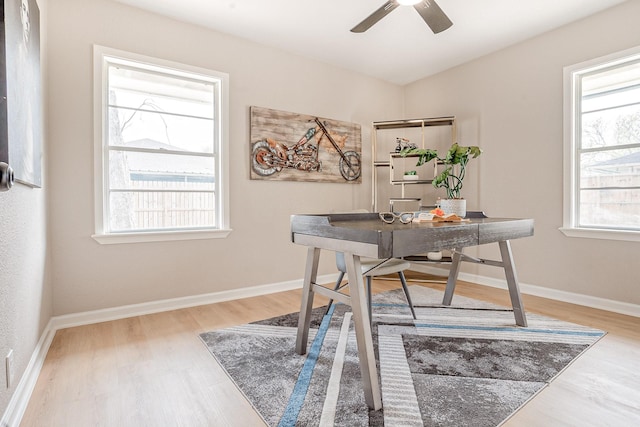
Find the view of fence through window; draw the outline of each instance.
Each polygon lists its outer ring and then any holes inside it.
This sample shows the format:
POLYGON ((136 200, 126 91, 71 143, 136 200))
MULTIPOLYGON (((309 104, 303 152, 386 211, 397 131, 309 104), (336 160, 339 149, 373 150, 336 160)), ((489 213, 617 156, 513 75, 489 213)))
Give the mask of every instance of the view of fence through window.
POLYGON ((623 64, 582 74, 580 79, 581 87, 581 101, 579 107, 581 128, 580 143, 577 149, 579 168, 578 214, 577 222, 579 227, 608 228, 640 230, 640 58, 623 64))
POLYGON ((212 228, 217 227, 215 188, 216 125, 215 116, 216 83, 183 73, 174 74, 167 70, 138 68, 133 64, 110 64, 108 71, 108 145, 108 217, 109 231, 116 232, 212 228))

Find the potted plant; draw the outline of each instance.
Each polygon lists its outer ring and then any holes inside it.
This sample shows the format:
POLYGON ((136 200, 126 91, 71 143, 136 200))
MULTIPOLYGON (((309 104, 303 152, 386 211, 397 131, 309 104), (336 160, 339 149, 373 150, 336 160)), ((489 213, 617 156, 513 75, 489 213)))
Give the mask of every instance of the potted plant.
POLYGON ((404 172, 403 177, 404 180, 418 180, 419 178, 418 174, 417 176, 417 171, 413 170, 409 171, 404 172))
POLYGON ((463 218, 466 214, 466 200, 461 197, 461 191, 466 172, 466 168, 470 159, 476 158, 482 154, 482 150, 477 146, 461 146, 454 142, 444 157, 440 157, 435 150, 419 148, 407 148, 400 153, 404 156, 411 155, 418 155, 419 157, 416 167, 436 158, 440 164, 444 165, 444 169, 435 177, 432 183, 435 188, 446 188, 447 199, 441 200, 440 206, 446 213, 455 213, 463 218))

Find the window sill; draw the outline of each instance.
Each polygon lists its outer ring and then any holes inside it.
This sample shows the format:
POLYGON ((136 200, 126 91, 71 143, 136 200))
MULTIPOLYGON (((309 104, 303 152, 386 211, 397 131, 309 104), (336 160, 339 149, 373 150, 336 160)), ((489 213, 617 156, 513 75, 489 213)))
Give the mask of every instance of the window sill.
POLYGON ((586 238, 611 240, 640 242, 640 232, 634 231, 627 231, 607 230, 583 228, 574 228, 562 227, 558 229, 566 236, 569 237, 586 238))
POLYGON ((219 230, 210 230, 204 231, 200 230, 188 231, 142 232, 134 233, 93 234, 92 238, 101 244, 115 244, 138 243, 155 242, 174 241, 191 240, 214 239, 225 238, 231 233, 232 229, 221 229, 219 230))

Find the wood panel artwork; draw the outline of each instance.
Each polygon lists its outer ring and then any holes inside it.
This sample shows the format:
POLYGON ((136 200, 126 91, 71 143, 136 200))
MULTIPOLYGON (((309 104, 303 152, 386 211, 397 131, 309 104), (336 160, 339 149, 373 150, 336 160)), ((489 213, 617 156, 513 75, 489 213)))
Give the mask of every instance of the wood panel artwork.
POLYGON ((361 183, 361 128, 359 124, 251 106, 250 115, 250 130, 251 146, 250 151, 251 179, 324 182, 341 183, 361 183))

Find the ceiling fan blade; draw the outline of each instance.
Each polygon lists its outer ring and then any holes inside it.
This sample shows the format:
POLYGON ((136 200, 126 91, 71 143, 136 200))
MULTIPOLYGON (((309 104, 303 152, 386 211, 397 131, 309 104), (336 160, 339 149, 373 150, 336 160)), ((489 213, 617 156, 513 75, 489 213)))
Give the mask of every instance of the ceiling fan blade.
POLYGON ((361 33, 367 30, 379 21, 398 7, 399 5, 395 0, 388 1, 382 6, 349 31, 356 33, 361 33))
POLYGON ((425 0, 413 6, 435 34, 439 33, 447 29, 453 25, 452 21, 447 16, 437 4, 434 0, 425 0))

